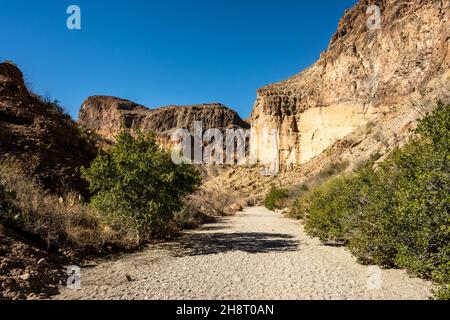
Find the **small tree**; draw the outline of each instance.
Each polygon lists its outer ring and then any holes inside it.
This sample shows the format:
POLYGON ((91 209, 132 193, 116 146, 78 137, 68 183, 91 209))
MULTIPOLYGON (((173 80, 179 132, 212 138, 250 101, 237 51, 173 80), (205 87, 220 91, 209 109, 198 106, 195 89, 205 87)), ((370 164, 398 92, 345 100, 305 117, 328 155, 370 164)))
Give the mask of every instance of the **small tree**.
POLYGON ((132 224, 136 229, 142 242, 152 237, 163 236, 167 231, 168 223, 172 220, 174 213, 182 209, 184 197, 195 190, 201 180, 200 176, 193 166, 187 165, 177 165, 172 162, 170 156, 156 144, 154 137, 146 137, 141 133, 134 139, 129 133, 123 132, 117 138, 117 144, 106 154, 98 156, 92 163, 90 168, 82 168, 82 176, 90 183, 90 190, 94 195, 91 200, 92 205, 99 211, 105 214, 112 224, 132 224))

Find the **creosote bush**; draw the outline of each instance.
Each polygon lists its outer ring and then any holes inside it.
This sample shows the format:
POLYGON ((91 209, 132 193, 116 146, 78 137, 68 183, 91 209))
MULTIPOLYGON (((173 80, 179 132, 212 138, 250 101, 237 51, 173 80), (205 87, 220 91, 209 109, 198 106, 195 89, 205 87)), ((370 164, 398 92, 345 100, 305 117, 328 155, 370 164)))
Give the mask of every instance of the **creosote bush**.
POLYGON ((267 209, 271 210, 278 209, 282 209, 286 204, 286 200, 288 199, 289 193, 288 195, 288 190, 282 188, 278 188, 273 185, 272 185, 270 190, 269 192, 266 196, 264 200, 264 205, 267 209))
POLYGON ((324 243, 346 245, 363 263, 394 267, 405 268, 411 273, 434 281, 438 287, 435 293, 436 298, 448 299, 450 295, 450 179, 450 106, 438 104, 437 108, 419 123, 412 141, 401 149, 397 149, 382 163, 374 171, 372 162, 348 176, 332 179, 301 195, 297 202, 297 209, 299 215, 306 217, 306 231, 311 235, 319 237, 324 243))
POLYGON ((124 132, 117 137, 117 143, 105 154, 98 155, 89 168, 82 168, 82 176, 90 183, 90 191, 94 194, 90 202, 98 212, 103 215, 112 226, 118 226, 125 225, 135 230, 141 242, 157 237, 164 237, 168 233, 175 214, 183 209, 185 197, 196 189, 202 179, 195 168, 190 165, 177 165, 173 163, 169 154, 158 146, 152 136, 147 137, 139 133, 135 139, 130 133, 124 132))

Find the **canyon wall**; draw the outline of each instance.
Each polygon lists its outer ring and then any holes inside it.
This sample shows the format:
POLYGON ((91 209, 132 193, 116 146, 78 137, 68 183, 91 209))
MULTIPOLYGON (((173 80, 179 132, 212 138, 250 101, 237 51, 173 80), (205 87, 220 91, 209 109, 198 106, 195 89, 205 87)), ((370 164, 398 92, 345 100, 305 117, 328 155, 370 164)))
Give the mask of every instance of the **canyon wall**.
POLYGON ((449 43, 450 9, 449 1, 433 0, 398 1, 386 0, 371 1, 362 0, 347 12, 339 23, 338 30, 332 38, 328 48, 314 65, 285 81, 269 85, 257 91, 257 98, 251 118, 252 128, 254 132, 252 139, 252 155, 261 160, 275 148, 279 148, 279 162, 285 167, 304 163, 318 155, 338 140, 374 119, 381 113, 391 112, 391 108, 414 93, 420 92, 432 81, 448 72, 450 61, 449 43), (261 138, 263 130, 277 130, 279 138, 275 141, 261 138), (373 20, 377 11, 367 11, 371 5, 376 5, 380 10, 380 28, 374 27, 373 20))
POLYGON ((201 121, 203 125, 203 130, 215 128, 225 131, 226 129, 239 128, 248 128, 249 126, 246 122, 242 120, 236 112, 219 103, 187 106, 170 106, 154 109, 149 109, 130 101, 114 97, 100 96, 94 96, 88 98, 82 105, 80 111, 78 121, 82 126, 91 130, 106 140, 113 141, 116 135, 123 130, 130 130, 133 134, 139 130, 143 132, 155 132, 160 143, 166 147, 170 147, 170 137, 172 132, 176 129, 189 129, 192 135, 194 131, 194 122, 201 121))

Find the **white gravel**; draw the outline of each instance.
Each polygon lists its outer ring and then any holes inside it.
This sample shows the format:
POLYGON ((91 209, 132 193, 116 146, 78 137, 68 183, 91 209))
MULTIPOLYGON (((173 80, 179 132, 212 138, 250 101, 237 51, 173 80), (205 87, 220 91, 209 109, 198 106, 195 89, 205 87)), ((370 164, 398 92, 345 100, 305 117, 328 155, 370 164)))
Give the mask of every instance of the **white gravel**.
POLYGON ((269 211, 264 208, 259 207, 247 209, 235 216, 222 219, 218 222, 188 233, 177 241, 158 245, 142 252, 121 257, 116 260, 102 261, 94 265, 83 267, 81 275, 81 290, 76 291, 63 288, 62 293, 57 299, 270 299, 427 299, 431 294, 431 283, 415 278, 411 278, 402 270, 382 270, 382 280, 381 287, 375 289, 368 285, 369 267, 358 264, 353 256, 344 248, 327 247, 320 244, 319 240, 308 237, 300 224, 269 211), (127 275, 132 278, 131 282, 127 280, 127 275))

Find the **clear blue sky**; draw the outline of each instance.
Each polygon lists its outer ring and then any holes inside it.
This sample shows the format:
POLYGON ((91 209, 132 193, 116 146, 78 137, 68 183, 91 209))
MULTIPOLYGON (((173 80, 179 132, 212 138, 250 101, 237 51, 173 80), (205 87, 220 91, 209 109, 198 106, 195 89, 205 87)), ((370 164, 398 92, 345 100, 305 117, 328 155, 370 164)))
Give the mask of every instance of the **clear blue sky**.
POLYGON ((90 95, 111 95, 129 99, 152 108, 170 104, 190 104, 212 102, 221 102, 236 110, 245 118, 250 114, 258 88, 294 75, 317 60, 321 52, 325 50, 344 10, 355 4, 357 0, 324 0, 320 1, 298 0, 120 0, 113 1, 99 0, 18 0, 12 1, 0 0, 0 33, 1 39, 0 60, 10 59, 17 63, 37 93, 58 99, 70 114, 76 119, 80 104, 90 95), (82 12, 82 31, 69 31, 66 27, 66 8, 73 3, 79 5, 82 12))

